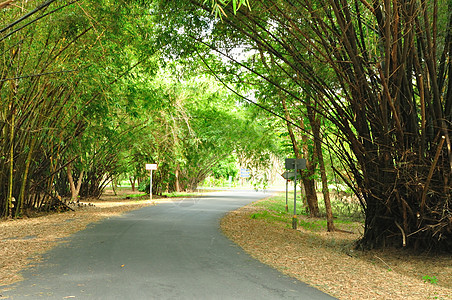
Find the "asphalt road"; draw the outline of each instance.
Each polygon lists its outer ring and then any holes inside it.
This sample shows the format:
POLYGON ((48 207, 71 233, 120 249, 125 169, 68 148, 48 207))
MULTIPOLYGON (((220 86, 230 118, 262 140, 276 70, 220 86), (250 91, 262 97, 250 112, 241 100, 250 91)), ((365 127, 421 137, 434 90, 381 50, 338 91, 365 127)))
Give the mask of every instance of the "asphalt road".
POLYGON ((2 295, 10 299, 334 299, 329 296, 303 283, 284 275, 252 258, 225 237, 219 230, 219 220, 227 212, 269 195, 267 193, 242 192, 220 192, 194 199, 177 200, 134 211, 119 217, 111 218, 91 226, 69 238, 67 242, 47 253, 44 258, 44 262, 24 273, 25 280, 13 286, 12 290, 2 295))

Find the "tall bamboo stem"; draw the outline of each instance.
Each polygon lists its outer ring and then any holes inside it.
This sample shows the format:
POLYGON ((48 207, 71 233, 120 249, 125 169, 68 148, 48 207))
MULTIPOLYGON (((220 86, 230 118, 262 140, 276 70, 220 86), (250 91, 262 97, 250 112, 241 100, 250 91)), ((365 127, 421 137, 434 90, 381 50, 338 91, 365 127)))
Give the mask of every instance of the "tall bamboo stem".
POLYGON ((12 112, 11 120, 10 141, 10 159, 9 180, 8 195, 7 208, 8 209, 4 210, 8 212, 8 218, 12 218, 12 202, 13 186, 14 164, 14 130, 15 118, 15 114, 16 113, 12 112))
POLYGON ((23 209, 25 197, 25 190, 28 177, 29 170, 32 158, 32 154, 34 150, 34 147, 36 139, 32 138, 31 139, 31 143, 29 151, 27 155, 27 157, 25 169, 23 178, 19 197, 16 210, 15 215, 16 218, 23 214, 23 209))

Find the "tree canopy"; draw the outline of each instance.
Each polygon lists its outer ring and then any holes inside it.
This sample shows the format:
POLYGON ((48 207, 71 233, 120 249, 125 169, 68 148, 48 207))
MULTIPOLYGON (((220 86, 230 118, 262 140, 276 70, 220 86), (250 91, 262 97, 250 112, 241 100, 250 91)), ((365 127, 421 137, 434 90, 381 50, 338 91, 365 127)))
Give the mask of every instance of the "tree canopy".
MULTIPOLYGON (((245 74, 252 74, 266 84, 272 86, 287 99, 290 106, 305 106, 335 126, 336 138, 325 142, 336 151, 349 174, 337 173, 345 179, 360 200, 366 215, 364 236, 360 243, 365 249, 394 244, 422 249, 431 248, 451 249, 452 217, 449 207, 451 199, 450 178, 452 167, 451 141, 449 135, 452 97, 451 86, 451 28, 452 23, 451 4, 446 1, 336 1, 298 0, 294 1, 250 1, 240 8, 227 2, 186 1, 182 5, 186 10, 178 13, 174 20, 187 13, 210 25, 202 34, 196 32, 181 34, 192 40, 194 45, 206 47, 222 55, 236 66, 234 80, 246 83, 245 74), (221 20, 211 14, 212 9, 223 13, 221 20), (244 49, 241 56, 236 56, 238 49, 244 49), (245 52, 249 59, 243 59, 245 52)), ((264 94, 258 100, 267 107, 275 109, 264 94)), ((211 65, 216 73, 229 72, 222 67, 211 65)), ((162 1, 160 9, 167 10, 173 5, 162 1)))
POLYGON ((246 157, 265 156, 278 150, 272 144, 271 135, 265 134, 257 123, 253 124, 236 103, 234 96, 223 91, 212 80, 193 69, 189 72, 168 59, 156 42, 155 22, 147 4, 141 1, 49 1, 38 6, 34 3, 26 2, 20 7, 11 1, 0 6, 0 50, 2 54, 0 85, 0 149, 0 215, 17 218, 32 210, 64 209, 66 197, 99 197, 107 184, 113 179, 126 176, 134 180, 146 178, 144 163, 160 163, 154 183, 158 192, 177 189, 193 189, 211 172, 212 166, 228 158, 232 152, 246 157))
POLYGON ((74 178, 80 178, 80 194, 99 196, 108 181, 122 174, 138 179, 144 176, 140 167, 145 162, 160 163, 155 183, 158 190, 193 188, 222 161, 227 165, 231 158, 268 163, 270 154, 282 153, 276 142, 288 145, 291 153, 308 158, 308 167, 302 176, 311 215, 317 215, 315 182, 319 177, 323 183, 324 199, 328 198, 327 169, 331 168, 354 192, 365 213, 365 231, 359 245, 365 249, 393 245, 421 249, 452 249, 451 175, 452 165, 450 126, 452 119, 452 3, 444 0, 371 1, 303 0, 259 0, 103 1, 63 1, 49 0, 39 5, 25 1, 19 6, 8 0, 0 4, 0 51, 1 55, 0 100, 0 213, 4 216, 20 216, 25 210, 58 206, 70 186, 72 195, 77 192, 74 178), (329 162, 323 157, 328 149, 329 162))

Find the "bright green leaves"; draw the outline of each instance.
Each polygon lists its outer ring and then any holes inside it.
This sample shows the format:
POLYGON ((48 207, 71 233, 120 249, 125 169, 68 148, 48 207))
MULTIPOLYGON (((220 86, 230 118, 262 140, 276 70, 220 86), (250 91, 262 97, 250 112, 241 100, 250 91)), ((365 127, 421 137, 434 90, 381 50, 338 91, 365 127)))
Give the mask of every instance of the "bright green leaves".
MULTIPOLYGON (((121 156, 116 156, 130 141, 131 133, 138 125, 128 120, 137 118, 136 102, 125 96, 138 88, 130 88, 126 94, 121 88, 123 84, 130 87, 138 82, 130 74, 141 61, 148 71, 155 67, 149 57, 154 49, 148 46, 151 41, 146 35, 146 29, 151 27, 146 9, 134 1, 118 3, 114 1, 49 1, 47 11, 34 14, 2 32, 11 36, 0 40, 0 72, 5 80, 0 82, 0 126, 1 136, 14 130, 15 134, 12 141, 0 138, 0 172, 0 215, 5 207, 3 199, 7 190, 5 167, 9 165, 5 153, 14 144, 13 196, 17 199, 25 199, 24 208, 35 208, 48 207, 55 195, 65 196, 68 190, 65 168, 69 162, 73 167, 74 175, 87 171, 81 192, 86 195, 98 195, 102 187, 111 175, 121 172, 121 156), (19 27, 36 19, 32 26, 19 27)), ((0 28, 5 28, 29 12, 35 11, 36 2, 25 2, 21 8, 13 6, 0 10, 0 28)))
POLYGON ((228 17, 224 9, 224 7, 228 5, 232 2, 233 12, 235 15, 239 9, 240 9, 242 5, 246 6, 250 9, 249 1, 247 0, 209 0, 204 0, 204 4, 208 3, 209 1, 212 8, 212 13, 214 13, 216 18, 228 17))
POLYGON ((239 159, 260 160, 257 157, 262 157, 273 150, 269 146, 272 142, 270 136, 261 129, 258 124, 253 124, 245 118, 244 107, 237 105, 237 99, 229 94, 210 78, 206 76, 200 76, 182 80, 167 71, 161 71, 154 80, 149 81, 149 91, 153 92, 149 99, 154 99, 142 113, 142 118, 148 119, 145 127, 137 134, 129 155, 131 159, 128 164, 136 166, 131 172, 137 172, 132 175, 138 178, 143 175, 141 170, 145 163, 153 162, 159 164, 159 169, 155 172, 154 185, 155 191, 173 190, 177 187, 190 190, 195 188, 199 183, 215 169, 219 172, 217 166, 222 165, 229 166, 229 173, 234 174, 231 165, 239 159))

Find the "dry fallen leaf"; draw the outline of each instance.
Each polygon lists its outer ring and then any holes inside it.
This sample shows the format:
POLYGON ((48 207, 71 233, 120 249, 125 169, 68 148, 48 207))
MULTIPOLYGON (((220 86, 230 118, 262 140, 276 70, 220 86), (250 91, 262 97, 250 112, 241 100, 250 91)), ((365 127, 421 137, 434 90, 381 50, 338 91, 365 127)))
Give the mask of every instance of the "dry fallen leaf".
POLYGON ((352 243, 360 236, 337 232, 331 233, 306 231, 302 228, 295 230, 285 227, 284 223, 268 222, 262 219, 252 219, 251 215, 260 209, 251 205, 240 209, 224 217, 221 222, 221 227, 224 233, 253 257, 288 275, 296 278, 340 299, 452 299, 452 257, 429 258, 395 254, 390 250, 371 251, 367 252, 350 251, 352 243), (441 284, 433 285, 422 281, 418 274, 434 274, 433 272, 440 274, 443 280, 441 284), (386 264, 399 265, 390 272, 387 266, 374 258, 375 253, 384 258, 386 264))

